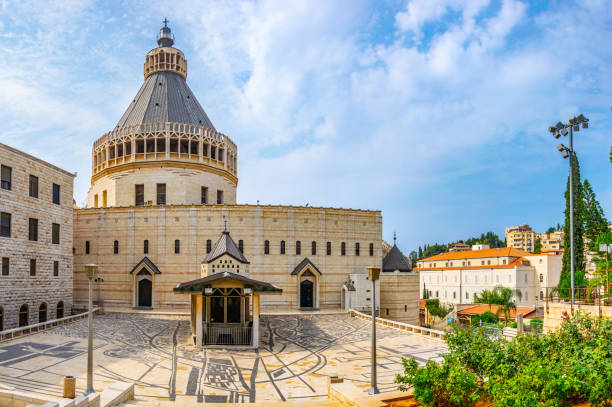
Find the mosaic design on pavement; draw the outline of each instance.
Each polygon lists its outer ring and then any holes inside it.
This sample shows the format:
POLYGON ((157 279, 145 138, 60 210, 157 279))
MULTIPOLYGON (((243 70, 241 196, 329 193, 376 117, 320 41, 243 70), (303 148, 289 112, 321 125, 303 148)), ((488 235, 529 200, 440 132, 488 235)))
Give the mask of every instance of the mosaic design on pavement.
MULTIPOLYGON (((136 398, 170 400, 191 397, 202 403, 247 402, 327 397, 327 376, 336 375, 352 381, 365 392, 369 389, 370 355, 370 323, 344 314, 313 315, 262 316, 261 345, 259 350, 223 348, 198 350, 191 344, 191 329, 188 317, 117 314, 95 316, 94 388, 101 389, 116 380, 136 383, 136 398)), ((61 383, 64 375, 76 375, 78 388, 85 384, 86 366, 87 322, 83 320, 0 345, 0 382, 24 391, 61 397, 61 383)), ((381 391, 396 390, 393 379, 401 369, 401 357, 412 356, 422 363, 431 358, 437 359, 446 349, 445 343, 388 328, 378 327, 378 378, 381 391)))

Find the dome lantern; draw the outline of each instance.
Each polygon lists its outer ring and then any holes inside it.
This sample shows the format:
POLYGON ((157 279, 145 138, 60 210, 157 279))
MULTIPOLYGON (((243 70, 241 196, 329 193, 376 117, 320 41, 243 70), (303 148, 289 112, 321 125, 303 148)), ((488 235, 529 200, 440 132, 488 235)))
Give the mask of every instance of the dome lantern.
POLYGON ((164 25, 160 30, 157 40, 159 47, 172 47, 174 44, 174 36, 171 31, 171 30, 167 25, 168 21, 166 17, 163 21, 164 25))

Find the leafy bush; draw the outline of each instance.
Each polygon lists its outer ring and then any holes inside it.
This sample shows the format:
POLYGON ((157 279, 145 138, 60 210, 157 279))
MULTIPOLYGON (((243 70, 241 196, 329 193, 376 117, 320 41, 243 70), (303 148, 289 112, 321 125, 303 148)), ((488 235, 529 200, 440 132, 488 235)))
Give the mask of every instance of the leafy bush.
POLYGON ((516 330, 517 326, 517 322, 515 321, 511 322, 510 321, 509 327, 511 328, 515 328, 516 330))
POLYGON ((484 328, 469 327, 465 329, 457 327, 447 335, 446 340, 449 350, 440 364, 432 361, 419 368, 415 360, 404 360, 404 375, 397 375, 396 380, 402 391, 413 385, 415 398, 426 406, 448 406, 469 405, 478 400, 489 400, 496 406, 569 406, 577 402, 588 402, 595 406, 609 406, 612 399, 612 320, 592 319, 580 313, 566 319, 558 331, 539 336, 531 335, 521 335, 511 341, 488 336, 484 328))
POLYGON ((481 313, 480 319, 483 323, 492 324, 497 324, 499 320, 499 317, 495 314, 489 311, 485 311, 482 315, 481 313))
POLYGON ((542 331, 543 325, 543 320, 538 318, 534 318, 530 320, 530 329, 533 331, 538 331, 538 332, 542 331))

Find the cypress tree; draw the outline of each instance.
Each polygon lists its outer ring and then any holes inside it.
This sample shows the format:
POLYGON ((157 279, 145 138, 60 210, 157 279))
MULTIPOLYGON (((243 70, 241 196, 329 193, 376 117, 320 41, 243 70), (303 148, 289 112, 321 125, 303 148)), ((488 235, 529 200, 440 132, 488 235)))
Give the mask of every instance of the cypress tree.
MULTIPOLYGON (((573 174, 573 192, 574 214, 573 224, 574 226, 574 247, 575 269, 575 287, 585 286, 584 269, 584 262, 585 264, 583 239, 584 229, 584 220, 583 216, 584 210, 584 206, 582 190, 582 184, 580 180, 580 171, 578 159, 574 151, 573 156, 574 163, 573 174)), ((559 285, 559 288, 571 288, 571 267, 570 263, 571 259, 570 238, 570 200, 569 175, 568 177, 565 194, 566 206, 564 213, 565 214, 564 233, 564 252, 562 260, 562 268, 559 285)), ((568 291, 562 291, 562 295, 567 295, 568 291)))
POLYGON ((583 184, 584 214, 584 236, 590 240, 589 249, 595 251, 595 243, 598 236, 603 233, 608 231, 608 222, 605 217, 604 212, 599 202, 598 202, 590 184, 586 178, 583 184))

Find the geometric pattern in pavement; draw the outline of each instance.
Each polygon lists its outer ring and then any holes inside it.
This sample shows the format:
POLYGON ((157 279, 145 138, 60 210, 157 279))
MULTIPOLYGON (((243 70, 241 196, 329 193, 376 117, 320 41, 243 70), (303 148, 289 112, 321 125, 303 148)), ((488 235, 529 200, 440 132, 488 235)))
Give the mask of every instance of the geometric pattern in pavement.
MULTIPOLYGON (((178 400, 190 398, 202 403, 276 401, 327 397, 327 376, 338 376, 351 381, 365 393, 369 390, 370 368, 370 322, 342 314, 302 314, 261 316, 259 350, 224 348, 197 350, 190 343, 191 331, 189 317, 113 313, 95 316, 94 363, 94 386, 98 391, 117 380, 135 383, 136 399, 178 400)), ((86 381, 87 349, 87 321, 83 320, 0 344, 0 383, 22 391, 61 398, 63 377, 69 375, 77 377, 77 389, 84 389, 86 381)), ((377 330, 377 367, 379 388, 382 392, 395 390, 394 376, 402 371, 401 358, 407 356, 415 357, 419 362, 439 358, 447 349, 443 342, 380 326, 377 330)))

